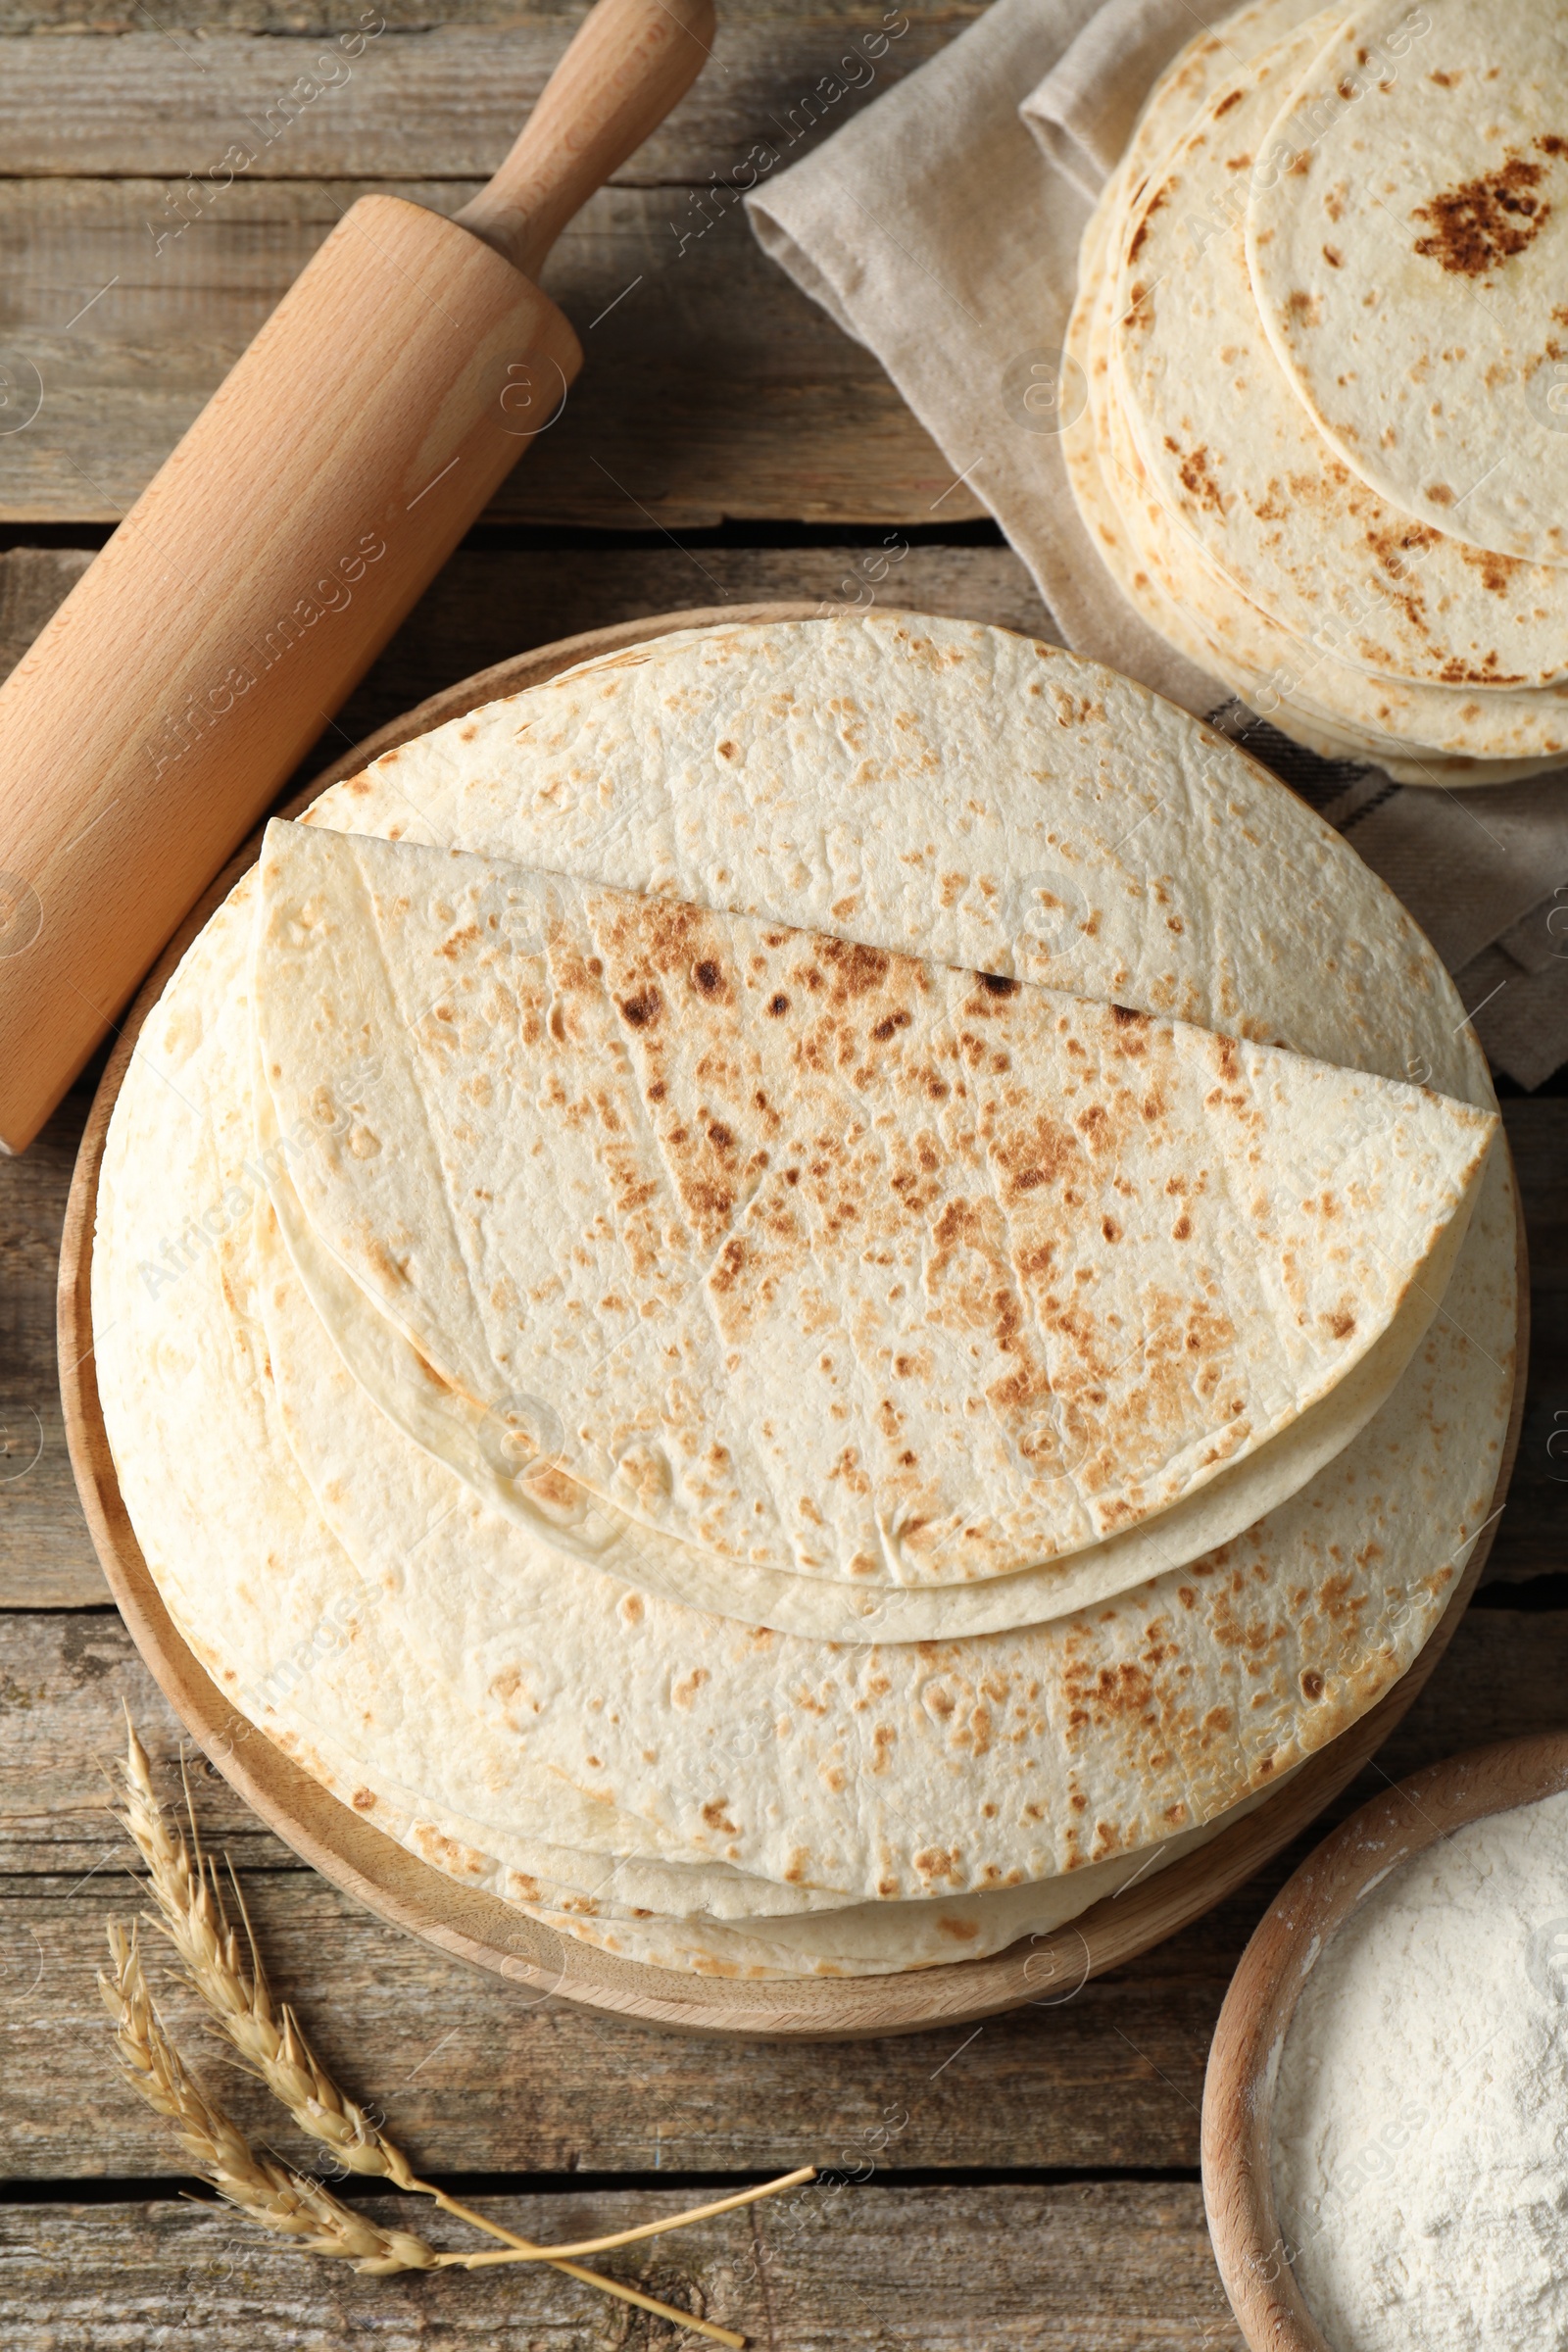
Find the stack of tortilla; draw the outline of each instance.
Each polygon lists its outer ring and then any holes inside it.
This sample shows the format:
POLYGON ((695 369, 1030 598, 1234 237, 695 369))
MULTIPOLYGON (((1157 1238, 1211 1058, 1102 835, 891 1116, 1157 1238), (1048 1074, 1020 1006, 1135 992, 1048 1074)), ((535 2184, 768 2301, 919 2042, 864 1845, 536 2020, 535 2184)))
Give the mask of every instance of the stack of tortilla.
POLYGON ((340 1798, 436 1867, 574 1936, 656 1966, 758 1978, 890 1972, 981 1955, 1051 1928, 1221 1828, 1369 1708, 1420 1652, 1493 1509, 1511 1394, 1516 1312, 1514 1194, 1482 1054, 1431 948, 1341 838, 1227 741, 1125 679, 1047 646, 977 624, 877 614, 691 630, 587 663, 392 751, 266 835, 260 858, 195 939, 143 1026, 114 1110, 99 1186, 92 1290, 100 1396, 125 1505, 173 1622, 235 1706, 340 1798))
POLYGON ((1251 708, 1323 756, 1370 760, 1406 783, 1499 782, 1563 763, 1568 740, 1568 21, 1551 0, 1440 0, 1414 11, 1398 0, 1322 10, 1307 0, 1257 0, 1188 45, 1157 85, 1086 230, 1068 347, 1088 382, 1087 402, 1067 432, 1068 474, 1089 532, 1122 592, 1158 633, 1251 708))

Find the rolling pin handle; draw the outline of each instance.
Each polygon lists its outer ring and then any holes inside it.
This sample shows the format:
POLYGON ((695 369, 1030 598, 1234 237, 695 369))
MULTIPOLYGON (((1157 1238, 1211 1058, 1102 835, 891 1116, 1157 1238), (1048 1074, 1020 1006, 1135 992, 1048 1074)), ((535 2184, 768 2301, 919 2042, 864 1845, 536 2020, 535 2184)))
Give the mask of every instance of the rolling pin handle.
POLYGON ((561 232, 591 195, 640 147, 691 85, 710 53, 715 28, 712 0, 597 0, 548 82, 515 144, 486 186, 454 219, 491 246, 533 280, 561 232))

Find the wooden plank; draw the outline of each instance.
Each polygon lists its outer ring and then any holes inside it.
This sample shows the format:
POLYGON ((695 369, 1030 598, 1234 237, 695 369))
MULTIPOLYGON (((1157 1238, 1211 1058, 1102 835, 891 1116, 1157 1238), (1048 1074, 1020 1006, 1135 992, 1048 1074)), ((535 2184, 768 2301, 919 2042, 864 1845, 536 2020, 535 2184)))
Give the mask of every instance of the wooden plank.
POLYGON ((77 1092, 66 1100, 25 1155, 0 1159, 0 1606, 102 1604, 109 1598, 78 1501, 67 1451, 54 1339, 56 1267, 66 1200, 89 1097, 77 1092))
MULTIPOLYGON (((704 233, 684 188, 613 188, 599 193, 560 242, 543 279, 582 332, 589 359, 563 414, 498 493, 488 518, 680 531, 739 516, 947 525, 982 512, 867 351, 842 334, 760 251, 736 203, 704 233)), ((372 185, 451 213, 472 192, 471 181, 237 183, 189 234, 156 255, 147 224, 163 219, 167 182, 126 179, 0 182, 0 278, 7 286, 3 359, 17 386, 41 385, 41 405, 29 423, 0 434, 0 521, 113 520, 124 512, 349 203, 372 185)))
MULTIPOLYGON (((488 177, 513 143, 573 29, 563 20, 388 25, 378 7, 362 4, 339 29, 259 34, 217 30, 191 41, 155 28, 147 12, 117 39, 0 37, 0 150, 6 175, 195 177, 189 211, 224 205, 231 178, 488 177)), ((847 22, 785 6, 738 22, 723 11, 710 62, 687 96, 617 175, 617 184, 666 187, 727 178, 751 157, 741 184, 787 165, 945 46, 977 8, 914 12, 869 0, 847 22)), ((184 215, 174 211, 160 225, 177 229, 184 215)))
POLYGON ((1568 1099, 1504 1102, 1504 1121, 1515 1156, 1526 1218, 1531 1264, 1532 1313, 1531 1361, 1525 1412, 1507 1510, 1486 1571, 1488 1584, 1568 1570, 1568 1099))
MULTIPOLYGON (((278 1991, 296 2002, 324 2057, 362 2097, 376 2099, 428 2167, 460 2172, 720 2171, 822 2160, 872 2127, 884 2101, 906 2108, 897 2166, 1086 2168, 1196 2165, 1203 2060, 1232 1969, 1258 1916, 1316 1834, 1182 1936, 1062 2004, 1027 2009, 968 2034, 814 2047, 688 2041, 527 1995, 378 1925, 252 1826, 225 1785, 198 1763, 193 1780, 204 1837, 238 1862, 278 1991)), ((14 1619, 0 1699, 7 1762, 0 1781, 0 2003, 9 2028, 0 2179, 166 2176, 175 2166, 154 2119, 113 2090, 93 1988, 106 1918, 134 1910, 106 1806, 101 1765, 122 1745, 121 1700, 129 1702, 166 1788, 175 1791, 179 1733, 114 1616, 14 1619), (78 2121, 91 2110, 95 2132, 83 2144, 78 2121)), ((1568 1612, 1524 1613, 1472 1609, 1427 1692, 1334 1818, 1402 1775, 1455 1749, 1557 1725, 1568 1663, 1568 1612)), ((266 2097, 239 2081, 223 2092, 256 2130, 270 2129, 266 2097)))
MULTIPOLYGON (((557 637, 694 606, 776 600, 892 606, 977 619, 1050 638, 1055 626, 1022 562, 1008 547, 913 544, 893 525, 877 531, 871 545, 828 543, 781 548, 675 547, 657 535, 640 546, 537 548, 507 551, 466 547, 451 560, 302 767, 301 783, 340 753, 345 736, 356 741, 462 677, 557 637)), ((10 669, 91 559, 87 550, 22 549, 0 555, 0 678, 10 669)))
MULTIPOLYGON (((925 2352, 1242 2352, 1209 2251, 1198 2185, 1140 2182, 943 2188, 813 2185, 798 2204, 762 2205, 603 2259, 615 2275, 741 2332, 767 2352, 875 2352, 916 2344, 925 2352)), ((0 2316, 14 2352, 114 2352, 189 2338, 208 2352, 253 2352, 256 2345, 333 2348, 373 2341, 379 2352, 424 2352, 432 2341, 493 2352, 616 2352, 627 2345, 695 2344, 541 2267, 375 2281, 268 2242, 233 2216, 168 2202, 74 2209, 63 2205, 0 2210, 0 2316)), ((679 2210, 691 2197, 645 2191, 477 2199, 479 2208, 521 2234, 601 2233, 679 2210)), ((376 2218, 407 2228, 425 2201, 368 2200, 376 2218)), ((442 2221, 431 2241, 467 2243, 442 2221)))
MULTIPOLYGON (((277 40, 318 40, 365 28, 368 0, 312 0, 308 9, 297 0, 160 0, 154 16, 140 0, 94 0, 90 23, 85 21, 80 0, 0 0, 0 35, 62 35, 87 42, 150 31, 193 34, 197 44, 220 33, 266 33, 277 40)), ((826 27, 862 25, 880 14, 881 0, 872 8, 867 0, 724 0, 723 24, 775 27, 808 22, 826 27)), ((465 27, 549 25, 558 27, 563 42, 584 18, 590 0, 464 0, 460 18, 465 27)), ((373 12, 393 33, 429 32, 435 20, 426 0, 380 0, 373 12)), ((905 12, 915 24, 965 24, 981 11, 985 0, 918 0, 905 12)))
MULTIPOLYGON (((192 33, 197 44, 219 33, 266 33, 276 39, 316 40, 362 28, 368 0, 312 0, 308 9, 298 0, 161 0, 151 13, 143 0, 93 0, 90 22, 85 19, 81 0, 0 0, 0 35, 64 35, 84 42, 150 31, 192 33)), ((881 13, 866 0, 724 0, 723 23, 774 27, 806 22, 825 26, 861 25, 881 13)), ((464 26, 555 25, 563 39, 584 17, 589 0, 464 0, 461 14, 464 26)), ((374 12, 392 31, 419 33, 431 29, 433 13, 426 0, 379 0, 374 12)), ((963 24, 980 12, 985 0, 939 0, 935 6, 918 2, 905 12, 915 24, 963 24)))
POLYGON ((9 672, 93 558, 90 548, 38 549, 23 547, 0 556, 0 679, 9 672))

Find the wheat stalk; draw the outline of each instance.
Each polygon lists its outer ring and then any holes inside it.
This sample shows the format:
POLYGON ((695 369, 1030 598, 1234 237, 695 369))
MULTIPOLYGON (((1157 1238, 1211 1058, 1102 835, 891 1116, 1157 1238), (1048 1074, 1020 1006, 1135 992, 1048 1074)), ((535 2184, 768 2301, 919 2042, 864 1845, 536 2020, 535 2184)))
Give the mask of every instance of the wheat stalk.
POLYGON ((441 2266, 441 2258, 415 2233, 387 2230, 346 2207, 319 2183, 254 2150, 224 2111, 198 2089, 157 2016, 143 1973, 137 1935, 112 1923, 108 1931, 112 1966, 98 1977, 100 1991, 114 2024, 117 2051, 124 2077, 151 2108, 176 2125, 179 2140, 194 2170, 261 2227, 296 2238, 308 2251, 351 2260, 357 2270, 378 2276, 441 2266))
MULTIPOLYGON (((585 2283, 741 2351, 745 2338, 580 2267, 568 2257, 636 2242, 757 2201, 814 2177, 812 2167, 661 2222, 562 2248, 542 2247, 510 2231, 416 2175, 407 2157, 356 2101, 341 2091, 317 2059, 288 2004, 274 2007, 241 1889, 231 1868, 229 1876, 246 1934, 243 1946, 227 1916, 215 1865, 203 1854, 186 1787, 191 1845, 156 1795, 146 1755, 127 1714, 127 1751, 120 1769, 118 1817, 146 1863, 159 1927, 169 1939, 193 1989, 245 2067, 263 2081, 308 2133, 328 2145, 347 2168, 430 2197, 445 2210, 504 2243, 505 2252, 432 2255, 434 2267, 476 2267, 515 2261, 546 2261, 585 2283)), ((161 2046, 177 2058, 165 2035, 161 2046)))

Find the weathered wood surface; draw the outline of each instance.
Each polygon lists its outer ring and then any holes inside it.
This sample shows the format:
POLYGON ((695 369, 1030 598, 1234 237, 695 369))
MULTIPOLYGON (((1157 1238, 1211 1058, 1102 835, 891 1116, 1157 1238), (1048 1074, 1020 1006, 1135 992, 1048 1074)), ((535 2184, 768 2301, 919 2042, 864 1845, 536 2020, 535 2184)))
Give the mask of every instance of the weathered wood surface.
MULTIPOLYGON (((800 2205, 760 2206, 601 2260, 619 2277, 743 2333, 765 2352, 1236 2352, 1240 2344, 1211 2263, 1198 2185, 1184 2181, 895 2189, 866 2186, 808 2189, 800 2205)), ((123 2347, 199 2344, 204 2352, 250 2352, 286 2346, 335 2352, 372 2342, 379 2352, 423 2352, 432 2342, 492 2352, 608 2352, 699 2342, 538 2267, 377 2281, 257 2243, 231 2217, 167 2204, 15 2209, 0 2217, 0 2317, 15 2352, 123 2352, 123 2347)), ((680 2209, 687 2197, 569 2193, 476 2200, 484 2211, 520 2233, 598 2232, 680 2209)), ((407 2228, 422 2201, 376 2199, 368 2210, 407 2228)))
MULTIPOLYGON (((810 2049, 689 2041, 525 1995, 372 1922, 254 1825, 226 1785, 197 1758, 190 1779, 205 1838, 235 1857, 279 1991, 297 2003, 325 2058, 363 2097, 375 2099, 428 2167, 470 2174, 763 2170, 839 2157, 892 2101, 908 2111, 894 2159, 899 2168, 1187 2168, 1196 2165, 1203 2059, 1229 1978, 1251 1928, 1312 1838, 1180 1936, 1060 2005, 1025 2010, 968 2033, 810 2049)), ((107 1807, 103 1766, 122 1742, 122 1703, 130 1705, 165 1788, 176 1793, 180 1735, 114 1614, 18 1616, 7 1629, 0 1692, 0 2018, 6 2027, 6 2097, 0 2108, 0 2177, 19 2179, 166 2177, 178 2167, 159 2125, 112 2080, 94 1990, 106 1916, 129 1917, 137 1900, 107 1807)), ((1568 1673, 1568 1612, 1519 1613, 1488 1606, 1472 1610, 1427 1692, 1333 1818, 1406 1773, 1456 1749, 1559 1724, 1568 1673)), ((270 2129, 267 2098, 234 2077, 223 2093, 257 2130, 270 2129)))
MULTIPOLYGON (((736 200, 722 216, 679 187, 602 190, 562 237, 542 279, 580 332, 589 356, 561 418, 529 451, 488 510, 491 519, 682 530, 735 517, 787 516, 813 521, 954 522, 981 512, 865 349, 843 335, 759 250, 736 200)), ((353 198, 374 188, 454 213, 478 183, 403 178, 380 181, 240 181, 160 255, 147 225, 164 223, 170 184, 145 178, 0 181, 0 362, 16 384, 9 415, 22 416, 41 385, 42 406, 25 425, 0 432, 0 521, 114 520, 124 512, 353 198)))
MULTIPOLYGON (((109 12, 118 37, 26 38, 74 24, 71 15, 6 1, 0 66, 0 521, 114 520, 124 512, 350 201, 374 187, 454 212, 503 155, 579 11, 480 8, 454 25, 335 1, 308 18, 239 0, 218 12, 109 12)), ((842 335, 756 248, 735 191, 769 177, 939 48, 977 11, 751 3, 725 15, 712 63, 684 104, 563 238, 544 280, 583 332, 591 361, 561 420, 493 503, 495 518, 685 530, 731 516, 906 521, 961 520, 981 511, 865 351, 842 335)))
MULTIPOLYGON (((312 43, 365 26, 368 0, 159 0, 154 12, 141 0, 93 0, 90 20, 80 0, 0 0, 0 35, 48 35, 92 40, 148 32, 193 35, 196 43, 221 33, 261 33, 312 43)), ((863 30, 880 18, 882 0, 805 0, 793 9, 787 0, 723 0, 723 27, 806 23, 863 30)), ((466 0, 450 14, 466 27, 555 26, 560 47, 586 13, 588 0, 466 0)), ((379 0, 372 12, 393 32, 423 34, 441 21, 427 0, 379 0)), ((986 0, 937 0, 934 5, 917 2, 904 12, 915 25, 960 25, 982 12, 986 0)))
MULTIPOLYGON (((361 0, 335 27, 285 35, 218 29, 179 39, 140 9, 133 27, 115 40, 0 37, 0 152, 6 176, 192 178, 221 206, 231 179, 487 178, 510 147, 570 37, 571 20, 507 24, 432 23, 397 27, 371 0, 361 0)), ((911 11, 872 2, 850 23, 781 6, 750 19, 723 12, 708 65, 692 90, 615 176, 616 184, 678 188, 726 178, 753 157, 742 184, 792 160, 942 48, 975 10, 911 11)))
MULTIPOLYGON (((430 2166, 548 2192, 482 2201, 513 2226, 554 2236, 644 2219, 664 2204, 649 2176, 759 2174, 806 2157, 853 2164, 889 2112, 905 2116, 870 2182, 727 2221, 606 2263, 670 2300, 733 2323, 769 2351, 1236 2352, 1193 2178, 1205 2047, 1236 1955, 1294 1856, 1168 1945, 1070 2001, 939 2039, 796 2048, 684 2042, 506 1988, 368 1921, 258 1828, 198 1758, 192 1784, 205 1826, 245 1871, 280 1990, 299 2001, 327 2058, 430 2166), (626 2184, 583 2193, 580 2174, 626 2184)), ((884 21, 883 0, 724 0, 716 60, 690 99, 564 238, 545 281, 584 333, 589 362, 565 414, 514 475, 491 519, 644 533, 641 547, 464 551, 443 575, 330 732, 336 748, 457 677, 544 639, 662 609, 770 596, 900 602, 1050 631, 1024 568, 1003 549, 901 545, 980 512, 871 360, 760 256, 737 202, 703 191, 779 170, 890 84, 979 13, 979 0, 918 5, 865 73, 840 62, 884 21), (874 525, 891 547, 735 548, 688 537, 731 516, 874 525), (836 73, 844 95, 806 103, 836 73)), ((0 1, 0 523, 114 522, 354 195, 386 186, 451 213, 501 155, 583 0, 462 0, 460 22, 436 24, 423 0, 380 0, 386 29, 352 54, 366 0, 95 0, 88 27, 79 0, 0 1), (28 364, 41 371, 43 408, 15 431, 28 364), (227 146, 255 156, 225 187, 227 146)), ((172 1772, 179 1734, 105 1601, 66 1465, 53 1362, 54 1253, 83 1097, 23 1161, 0 1165, 0 2342, 21 2352, 253 2352, 253 2347, 632 2347, 676 2339, 546 2271, 381 2283, 305 2260, 168 2195, 178 2160, 156 2123, 113 2081, 93 1986, 105 1914, 132 1909, 100 1776, 128 1699, 164 1772, 172 1772)), ((1532 1232, 1537 1351, 1518 1472, 1490 1580, 1558 1569, 1568 1474, 1568 1103, 1509 1104, 1532 1232)), ((1481 1606, 1358 1793, 1456 1746, 1562 1721, 1568 1611, 1481 1606)), ((68 548, 0 557, 0 671, 15 660, 86 559, 68 548)), ((256 2130, 304 2158, 248 2082, 222 2068, 212 2080, 256 2130)))

